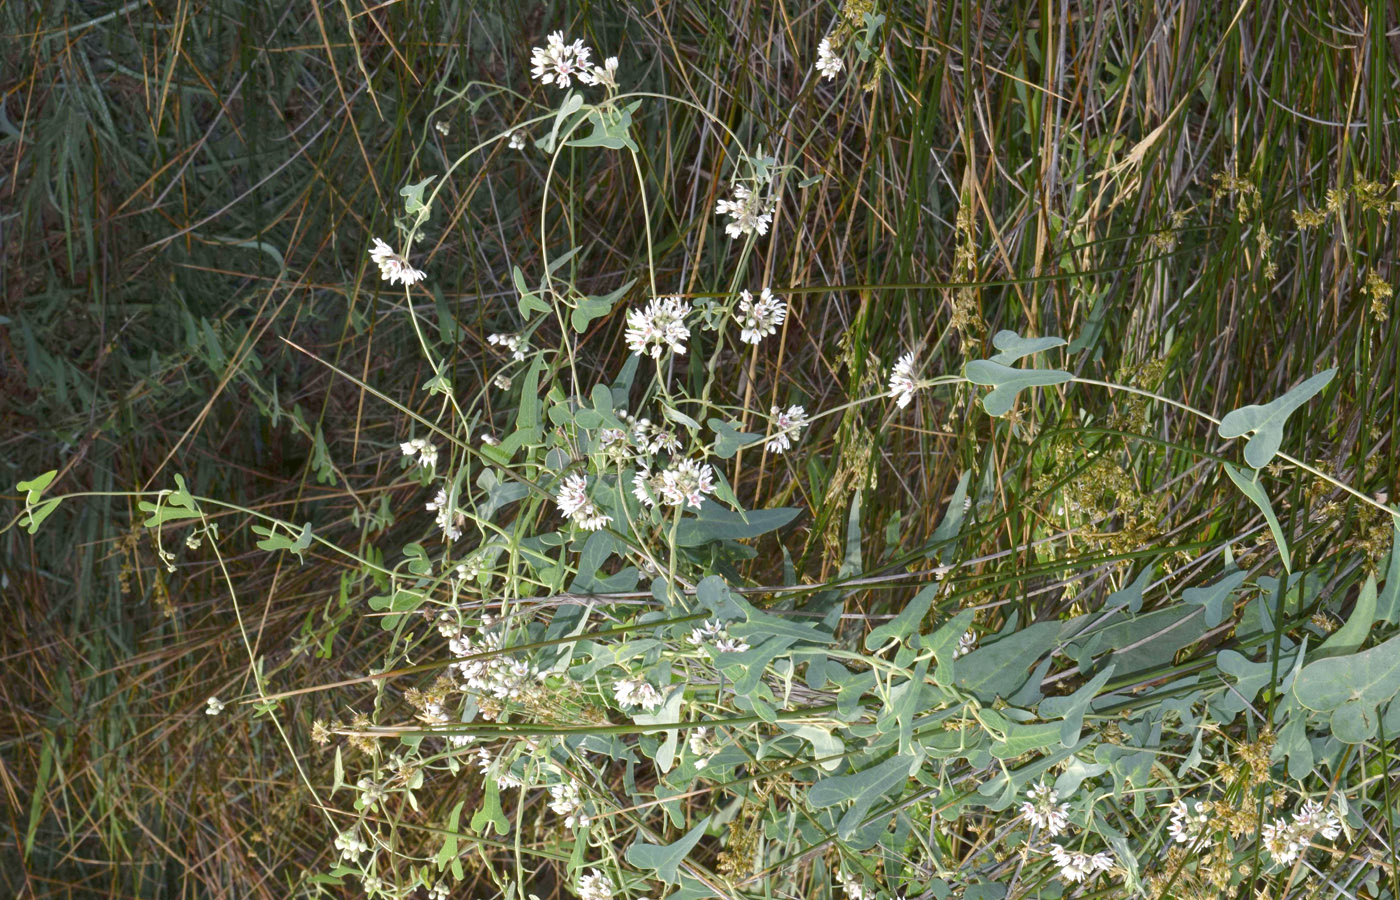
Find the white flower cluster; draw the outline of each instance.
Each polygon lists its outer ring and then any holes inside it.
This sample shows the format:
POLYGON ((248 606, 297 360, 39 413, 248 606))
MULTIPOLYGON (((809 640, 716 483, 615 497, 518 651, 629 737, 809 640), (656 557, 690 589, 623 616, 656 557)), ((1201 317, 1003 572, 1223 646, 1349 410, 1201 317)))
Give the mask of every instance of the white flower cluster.
POLYGON ((649 683, 641 679, 619 679, 614 686, 615 701, 624 708, 639 707, 647 712, 653 712, 662 705, 663 699, 659 691, 649 683))
POLYGON ((1210 825, 1210 817, 1207 805, 1199 801, 1179 801, 1173 804, 1168 832, 1176 843, 1187 843, 1193 848, 1201 846, 1206 842, 1205 835, 1210 825))
POLYGON ((359 793, 358 803, 362 809, 370 809, 387 799, 388 793, 383 786, 368 776, 363 776, 355 783, 359 793))
POLYGON ((589 822, 589 817, 584 810, 584 802, 580 785, 571 779, 568 781, 549 786, 548 791, 551 798, 549 806, 553 812, 565 817, 565 827, 572 829, 585 827, 589 822))
POLYGON ((1319 835, 1328 840, 1336 838, 1341 832, 1340 819, 1334 810, 1325 808, 1316 801, 1308 800, 1293 814, 1292 822, 1282 817, 1263 826, 1262 837, 1265 848, 1279 865, 1287 865, 1295 861, 1308 847, 1315 836, 1319 835))
POLYGON ((426 469, 434 469, 438 456, 437 448, 424 438, 415 438, 400 444, 403 457, 417 457, 416 463, 426 469))
POLYGON ((600 530, 612 521, 612 517, 600 511, 587 494, 587 479, 582 473, 572 473, 566 477, 556 499, 561 515, 572 520, 585 530, 592 531, 600 530))
POLYGON ((727 215, 733 220, 725 226, 726 233, 733 239, 755 233, 761 236, 766 235, 772 218, 772 204, 746 185, 735 185, 732 200, 721 199, 717 202, 715 211, 717 215, 727 215))
POLYGON ((511 789, 522 787, 524 783, 512 774, 501 758, 493 754, 485 747, 476 748, 477 767, 483 777, 494 780, 500 788, 511 789))
POLYGON ((433 500, 425 504, 425 510, 436 513, 436 522, 446 538, 455 541, 461 537, 461 527, 465 522, 465 513, 456 507, 452 502, 446 489, 439 489, 433 500))
POLYGON ((487 337, 490 344, 501 346, 510 353, 513 359, 517 361, 523 361, 531 348, 526 337, 522 334, 492 334, 487 337))
MULTIPOLYGON (((537 696, 541 691, 540 683, 547 674, 523 659, 513 659, 502 652, 502 634, 498 631, 485 631, 479 641, 474 641, 464 628, 455 628, 449 623, 439 622, 439 631, 449 635, 449 650, 456 657, 483 657, 472 659, 462 659, 449 665, 449 672, 455 672, 461 680, 463 689, 491 697, 499 701, 519 701, 537 696)), ((490 719, 484 707, 483 716, 490 719)))
POLYGON ((582 85, 595 85, 617 89, 618 57, 608 57, 602 66, 590 66, 592 51, 579 39, 566 44, 562 31, 555 31, 548 36, 546 46, 532 48, 532 76, 544 84, 555 84, 562 88, 568 88, 575 77, 582 85))
POLYGON ((1022 803, 1020 809, 1022 814, 1036 826, 1045 830, 1052 837, 1057 836, 1065 830, 1068 824, 1068 804, 1058 802, 1058 793, 1041 780, 1028 791, 1029 800, 1022 803))
POLYGON ((573 77, 582 80, 582 76, 588 71, 591 48, 585 47, 581 39, 565 43, 562 31, 556 31, 547 36, 547 47, 532 47, 532 76, 544 84, 555 84, 562 88, 570 87, 573 77))
POLYGON ((698 510, 701 506, 705 495, 712 493, 715 488, 715 473, 710 465, 687 459, 672 463, 665 469, 654 475, 645 467, 638 470, 633 479, 633 494, 640 502, 649 507, 654 506, 658 500, 664 505, 679 506, 685 505, 698 510))
POLYGON ((977 640, 977 636, 974 631, 968 630, 959 639, 958 644, 953 653, 953 658, 957 659, 976 649, 977 640))
POLYGON ((785 321, 787 310, 786 304, 774 296, 769 287, 763 287, 757 302, 748 290, 740 291, 740 300, 733 314, 741 329, 740 337, 743 342, 757 345, 765 336, 774 334, 777 327, 785 321))
POLYGON ((678 296, 652 298, 645 310, 630 310, 627 315, 627 326, 624 337, 630 352, 640 355, 648 355, 658 360, 667 347, 679 356, 686 353, 685 341, 690 337, 690 331, 683 320, 693 309, 678 296))
POLYGON ((425 278, 425 273, 412 267, 405 259, 394 252, 391 247, 376 236, 370 254, 371 260, 379 267, 382 279, 392 284, 399 283, 410 286, 425 278))
POLYGON ((862 881, 857 877, 849 874, 843 866, 837 869, 837 878, 848 900, 871 900, 871 894, 866 889, 862 881))
POLYGON ((804 407, 800 405, 793 405, 784 410, 776 406, 771 407, 770 414, 775 435, 766 442, 766 450, 780 455, 790 448, 794 442, 800 439, 802 432, 809 423, 804 407))
POLYGON ((892 369, 889 379, 889 395, 894 397, 899 408, 906 408, 912 400, 919 386, 915 376, 916 364, 914 354, 910 352, 901 356, 892 369))
POLYGON ((334 842, 335 848, 340 851, 342 860, 349 862, 356 862, 362 854, 370 848, 360 837, 356 828, 349 831, 339 833, 334 842))
POLYGON ((814 66, 818 73, 829 80, 834 80, 844 67, 842 59, 834 53, 828 38, 823 38, 819 44, 817 61, 814 66))
POLYGON ((616 414, 628 427, 628 432, 624 435, 613 429, 605 430, 604 435, 608 443, 621 438, 626 438, 640 451, 645 454, 655 454, 664 450, 669 453, 677 453, 681 448, 681 443, 675 430, 653 423, 649 418, 631 416, 624 409, 616 414))
POLYGON ((1111 853, 1103 852, 1088 854, 1077 851, 1069 851, 1058 845, 1052 844, 1050 848, 1051 855, 1055 863, 1060 869, 1060 877, 1072 883, 1082 882, 1097 872, 1107 872, 1115 866, 1115 861, 1111 853))
POLYGON ((687 744, 692 754, 696 756, 696 768, 701 769, 705 768, 713 756, 718 752, 718 748, 714 742, 711 731, 708 727, 702 726, 691 731, 687 739, 687 744))
POLYGON ((447 122, 439 120, 433 124, 436 131, 443 136, 448 136, 450 132, 450 128, 447 122))
POLYGON ((589 875, 580 875, 578 880, 577 891, 580 900, 612 900, 613 894, 613 886, 611 880, 597 868, 592 868, 589 875))
POLYGON ((210 696, 207 701, 207 706, 205 711, 207 715, 214 716, 222 712, 226 706, 217 696, 210 696))
POLYGON ((724 623, 718 619, 703 621, 699 627, 693 629, 687 639, 688 643, 698 648, 702 647, 707 643, 713 643, 717 651, 732 653, 744 652, 750 648, 749 644, 741 638, 734 638, 730 636, 724 623))

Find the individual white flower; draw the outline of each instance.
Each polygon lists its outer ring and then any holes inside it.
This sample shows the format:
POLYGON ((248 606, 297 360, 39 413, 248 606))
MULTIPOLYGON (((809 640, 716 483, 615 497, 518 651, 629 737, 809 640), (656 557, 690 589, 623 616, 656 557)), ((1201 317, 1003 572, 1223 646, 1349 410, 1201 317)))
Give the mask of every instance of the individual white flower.
POLYGON ((207 715, 214 716, 219 714, 225 709, 225 705, 217 696, 212 696, 207 699, 207 707, 205 711, 207 715))
POLYGON ((1171 817, 1168 831, 1175 842, 1187 844, 1194 848, 1205 844, 1205 835, 1210 825, 1210 817, 1207 806, 1203 802, 1182 800, 1176 802, 1172 807, 1171 817))
POLYGON ((597 531, 612 521, 612 517, 602 513, 591 500, 587 493, 587 478, 580 473, 573 473, 566 477, 556 499, 562 516, 570 518, 586 530, 597 531))
POLYGON ((499 446, 500 440, 494 435, 488 432, 484 432, 478 437, 481 443, 486 446, 499 446))
POLYGON ((700 509, 705 494, 713 493, 715 486, 715 474, 712 466, 693 460, 683 460, 672 464, 659 475, 659 492, 661 500, 671 506, 679 506, 683 504, 695 509, 700 509))
POLYGON ((958 644, 954 651, 953 657, 955 659, 962 657, 976 648, 977 636, 974 631, 968 630, 959 639, 958 644))
POLYGON ((410 286, 425 278, 425 273, 412 267, 405 259, 394 252, 391 247, 376 236, 373 240, 374 245, 370 251, 371 260, 379 267, 382 279, 392 284, 399 283, 410 286))
POLYGON ((342 860, 349 862, 356 862, 363 853, 370 848, 360 837, 356 828, 339 834, 334 841, 335 848, 340 851, 342 860))
POLYGON ((616 75, 618 68, 618 57, 608 57, 602 66, 595 66, 586 72, 581 72, 578 76, 580 82, 587 85, 602 86, 611 89, 617 89, 616 75))
POLYGON ((628 326, 624 336, 630 351, 635 354, 648 354, 657 360, 667 347, 680 356, 686 352, 685 341, 690 337, 690 331, 683 321, 693 309, 679 297, 652 298, 645 310, 630 310, 627 315, 628 326))
POLYGON ((792 443, 800 439, 802 432, 809 423, 804 407, 800 405, 792 405, 785 411, 776 406, 771 408, 770 413, 775 434, 765 445, 769 452, 780 454, 791 448, 792 443))
POLYGON ((581 39, 565 44, 562 31, 555 31, 548 36, 546 48, 532 48, 532 76, 544 84, 556 84, 563 89, 569 87, 572 78, 579 77, 587 72, 591 50, 583 45, 581 39))
POLYGON ((571 829, 584 827, 588 824, 589 818, 584 811, 584 802, 579 784, 571 779, 570 781, 549 786, 548 790, 551 797, 549 807, 555 813, 565 817, 565 826, 571 829))
POLYGON ((843 60, 832 51, 829 38, 824 38, 819 42, 818 57, 815 67, 818 73, 830 80, 834 80, 844 67, 843 60))
POLYGON ((1050 851, 1056 865, 1060 867, 1060 876, 1066 880, 1075 883, 1082 882, 1096 872, 1107 871, 1113 868, 1115 864, 1114 858, 1109 853, 1101 852, 1092 855, 1076 851, 1067 851, 1061 846, 1052 844, 1050 851))
POLYGON ((511 131, 508 137, 508 145, 509 149, 519 151, 524 150, 526 146, 527 135, 524 129, 518 128, 511 131))
POLYGON ((1020 809, 1022 814, 1035 825, 1047 831, 1050 836, 1057 836, 1064 831, 1068 823, 1068 805, 1064 803, 1057 803, 1058 793, 1041 780, 1028 791, 1029 800, 1022 803, 1020 809))
POLYGON ((784 322, 787 312, 786 304, 774 296, 767 286, 761 290, 759 298, 756 302, 748 290, 740 291, 740 299, 733 314, 741 329, 740 337, 743 342, 757 345, 764 336, 774 334, 777 327, 784 322))
POLYGON ((440 120, 434 123, 434 127, 441 135, 446 136, 449 134, 450 129, 448 123, 445 121, 440 120))
POLYGON ((488 343, 501 346, 511 354, 513 359, 517 361, 523 361, 531 348, 526 337, 522 334, 492 334, 488 336, 488 343))
POLYGON ((415 438, 400 444, 403 457, 417 457, 416 463, 426 469, 434 469, 438 456, 437 448, 424 438, 415 438))
POLYGON ((760 236, 766 235, 772 216, 772 205, 745 185, 735 185, 733 200, 720 199, 716 205, 716 214, 730 216, 733 221, 726 225, 726 233, 733 239, 756 232, 760 236))
POLYGON ((658 690, 645 680, 637 679, 620 679, 614 686, 615 701, 622 707, 640 707, 647 712, 652 712, 662 705, 662 697, 658 690))
POLYGON ((613 886, 611 880, 597 868, 592 868, 589 875, 580 875, 578 880, 577 891, 580 900, 612 900, 613 894, 613 886))
POLYGON ((889 395, 895 398, 898 408, 906 408, 912 400, 919 386, 915 378, 915 358, 913 353, 909 352, 901 356, 892 369, 889 379, 889 395))

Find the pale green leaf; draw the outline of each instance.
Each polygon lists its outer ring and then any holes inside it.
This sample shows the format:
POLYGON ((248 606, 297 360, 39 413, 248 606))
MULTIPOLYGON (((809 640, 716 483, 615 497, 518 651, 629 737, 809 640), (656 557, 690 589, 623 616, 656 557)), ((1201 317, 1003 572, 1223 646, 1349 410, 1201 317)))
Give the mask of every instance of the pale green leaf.
POLYGON ((1268 404, 1245 406, 1227 413, 1221 420, 1217 430, 1222 438, 1234 438, 1249 433, 1254 434, 1246 444, 1244 456, 1247 463, 1257 469, 1267 465, 1277 453, 1283 440, 1283 427, 1288 417, 1327 385, 1336 374, 1337 368, 1332 368, 1310 378, 1268 404))

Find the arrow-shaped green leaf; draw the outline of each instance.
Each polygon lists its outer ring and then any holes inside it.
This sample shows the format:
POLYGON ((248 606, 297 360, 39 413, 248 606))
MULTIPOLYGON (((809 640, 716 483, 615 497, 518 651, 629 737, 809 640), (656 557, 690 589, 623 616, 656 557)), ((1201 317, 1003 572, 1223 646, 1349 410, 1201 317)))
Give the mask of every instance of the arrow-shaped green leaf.
POLYGON ((975 384, 994 387, 983 399, 983 406, 989 415, 1001 416, 1009 412, 1018 393, 1028 387, 1057 385, 1071 381, 1073 377, 1070 373, 1062 370, 1016 369, 988 360, 975 360, 964 366, 964 377, 975 384))
POLYGON ((1225 414, 1218 426, 1218 432, 1222 438, 1233 438, 1249 433, 1254 433, 1246 445, 1244 456, 1247 463, 1257 469, 1267 465, 1280 448, 1283 437, 1283 426, 1289 416, 1321 390, 1335 376, 1337 369, 1332 368, 1310 378, 1268 404, 1245 406, 1225 414))

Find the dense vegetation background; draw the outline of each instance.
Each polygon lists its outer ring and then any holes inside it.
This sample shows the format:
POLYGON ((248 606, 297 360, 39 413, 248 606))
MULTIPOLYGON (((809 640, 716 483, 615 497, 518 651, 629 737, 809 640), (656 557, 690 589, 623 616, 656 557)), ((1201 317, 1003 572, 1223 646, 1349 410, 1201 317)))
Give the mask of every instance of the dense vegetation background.
MULTIPOLYGON (((880 391, 890 361, 918 345, 930 371, 956 373, 1001 328, 1070 338, 1076 374, 1138 385, 1216 415, 1276 396, 1322 368, 1340 369, 1326 399, 1294 414, 1284 448, 1369 495, 1394 498, 1400 479, 1400 317, 1394 316, 1400 161, 1400 16, 1392 2, 883 3, 880 52, 834 83, 810 77, 816 44, 842 11, 829 3, 297 3, 232 0, 116 3, 12 0, 0 8, 0 450, 9 524, 21 509, 17 481, 56 467, 52 492, 75 493, 34 536, 15 526, 1 533, 0 895, 31 897, 281 897, 337 855, 294 774, 297 761, 325 782, 331 759, 308 739, 313 720, 345 717, 353 702, 333 692, 309 691, 280 707, 298 756, 246 705, 210 719, 205 698, 247 696, 250 670, 228 595, 235 584, 268 682, 288 692, 360 676, 382 656, 383 632, 363 612, 372 584, 315 549, 303 563, 256 549, 240 514, 221 516, 229 580, 209 557, 187 553, 167 572, 128 492, 170 487, 177 472, 200 493, 273 514, 368 555, 413 539, 431 521, 398 464, 409 423, 377 394, 424 410, 433 403, 401 293, 384 293, 365 253, 372 235, 389 235, 403 185, 443 171, 456 155, 530 115, 529 51, 557 28, 619 55, 629 85, 685 99, 800 170, 760 257, 768 283, 792 289, 789 327, 751 359, 735 358, 725 401, 755 409, 787 401, 792 379, 813 409, 880 391)), ((1014 609, 1028 622, 1095 608, 1124 564, 1151 558, 1184 584, 1229 540, 1246 565, 1272 552, 1262 518, 1213 461, 1239 457, 1205 422, 1082 389, 1021 406, 1010 425, 990 420, 969 401, 924 400, 917 417, 829 416, 788 457, 740 457, 729 480, 807 514, 782 538, 798 577, 820 581, 840 564, 854 491, 867 573, 898 573, 918 559, 962 471, 989 485, 955 590, 990 632, 1014 609), (1036 540, 1070 531, 1051 554, 1036 540)), ((541 271, 540 203, 547 157, 497 144, 453 176, 416 262, 433 276, 415 300, 451 351, 454 383, 481 384, 502 355, 485 337, 513 324, 512 267, 541 271)), ((695 297, 723 290, 734 256, 710 211, 725 189, 731 149, 693 109, 657 105, 634 126, 646 164, 657 278, 695 297)), ((1295 470, 1269 483, 1299 571, 1320 565, 1324 585, 1295 620, 1344 621, 1362 579, 1385 561, 1392 534, 1384 515, 1295 470)), ((546 200, 575 209, 580 232, 547 239, 583 248, 600 293, 644 271, 644 223, 631 164, 620 154, 575 155, 546 200)), ((620 315, 594 323, 582 362, 602 373, 622 352, 620 315)), ((1232 634, 1225 626, 1180 649, 1172 664, 1200 672, 1232 634)), ((900 607, 911 587, 898 582, 861 595, 855 610, 874 616, 900 607)), ((781 581, 784 561, 771 544, 742 570, 759 584, 781 581)), ((1394 791, 1393 741, 1381 740, 1371 792, 1394 791)))

